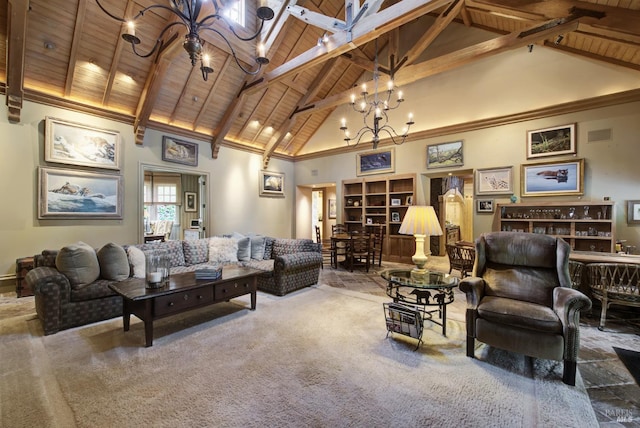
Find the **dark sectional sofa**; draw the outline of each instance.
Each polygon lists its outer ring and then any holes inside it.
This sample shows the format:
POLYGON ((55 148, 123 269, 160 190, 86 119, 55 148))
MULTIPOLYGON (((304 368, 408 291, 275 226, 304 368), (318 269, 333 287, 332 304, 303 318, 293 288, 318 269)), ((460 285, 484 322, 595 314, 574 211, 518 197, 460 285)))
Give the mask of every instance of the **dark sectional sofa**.
MULTIPOLYGON (((139 250, 143 253, 161 250, 170 257, 171 274, 194 271, 202 265, 235 263, 265 271, 258 279, 258 289, 279 296, 317 283, 322 262, 321 247, 309 239, 285 239, 264 237, 264 240, 238 239, 237 258, 227 256, 228 260, 220 260, 218 253, 213 261, 209 259, 217 252, 217 242, 226 242, 219 238, 206 238, 197 240, 175 241, 121 246, 128 256, 129 268, 129 276, 137 276, 136 271, 139 267, 134 266, 132 254, 139 250), (258 257, 250 257, 251 249, 247 249, 247 241, 249 246, 258 257)), ((74 284, 74 278, 70 278, 57 269, 56 261, 61 250, 45 250, 35 256, 35 268, 26 275, 25 281, 34 292, 37 315, 41 321, 45 335, 52 334, 64 329, 112 318, 122 314, 122 299, 107 286, 116 280, 111 276, 105 279, 106 266, 97 279, 87 284, 74 284)), ((102 249, 97 251, 98 256, 102 249)))

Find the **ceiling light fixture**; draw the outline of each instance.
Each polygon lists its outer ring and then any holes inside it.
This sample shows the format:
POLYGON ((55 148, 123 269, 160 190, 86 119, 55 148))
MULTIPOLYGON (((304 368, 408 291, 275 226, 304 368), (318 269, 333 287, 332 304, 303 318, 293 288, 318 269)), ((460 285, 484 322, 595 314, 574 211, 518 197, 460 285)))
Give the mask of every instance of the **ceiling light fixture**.
POLYGON ((200 31, 206 30, 216 33, 226 42, 237 65, 247 74, 255 75, 259 72, 262 66, 268 64, 269 60, 264 55, 264 48, 259 46, 256 60, 257 68, 253 70, 248 70, 242 66, 231 43, 224 34, 213 25, 215 21, 221 20, 238 40, 249 41, 256 39, 262 30, 265 21, 270 20, 274 17, 274 11, 265 5, 257 8, 256 15, 261 22, 256 33, 248 37, 243 37, 238 34, 232 24, 222 14, 222 5, 216 0, 211 1, 215 12, 200 18, 200 14, 203 4, 203 0, 168 0, 169 5, 153 4, 141 10, 130 21, 120 18, 107 11, 98 0, 96 2, 102 11, 115 20, 127 24, 126 32, 121 37, 131 44, 133 52, 138 56, 145 58, 150 56, 161 49, 164 42, 163 37, 168 30, 176 25, 184 25, 188 32, 185 36, 183 46, 189 55, 193 67, 200 60, 203 79, 207 81, 208 75, 214 71, 211 65, 209 56, 202 52, 203 42, 200 36, 200 31), (166 25, 157 38, 154 47, 147 54, 140 54, 135 47, 142 41, 135 34, 134 22, 143 17, 145 12, 157 8, 168 10, 180 19, 166 25))
POLYGON ((555 41, 556 46, 557 45, 560 44, 564 37, 562 34, 560 35, 558 35, 555 41))
POLYGON ((373 149, 377 149, 380 139, 380 133, 384 132, 389 136, 393 143, 398 145, 403 143, 408 135, 410 126, 414 124, 413 115, 409 112, 409 117, 406 123, 406 127, 400 136, 392 126, 388 124, 388 118, 387 111, 398 108, 404 100, 402 91, 398 91, 394 106, 390 106, 392 94, 396 91, 393 81, 393 74, 387 84, 386 99, 381 99, 378 90, 379 73, 378 66, 377 39, 373 73, 374 89, 373 97, 371 97, 367 91, 366 84, 362 84, 361 101, 356 107, 356 96, 352 93, 350 104, 355 111, 363 114, 364 125, 353 138, 350 137, 345 118, 342 118, 340 128, 343 132, 345 137, 344 139, 349 145, 352 140, 356 140, 355 145, 359 144, 363 136, 369 133, 372 134, 373 149), (373 115, 373 121, 367 121, 373 115))

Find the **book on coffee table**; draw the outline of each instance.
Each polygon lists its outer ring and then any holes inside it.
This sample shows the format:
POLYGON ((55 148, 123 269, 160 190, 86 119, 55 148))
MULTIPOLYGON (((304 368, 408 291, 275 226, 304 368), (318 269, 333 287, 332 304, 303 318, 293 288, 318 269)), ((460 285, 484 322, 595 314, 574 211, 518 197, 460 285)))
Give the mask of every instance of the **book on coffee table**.
POLYGON ((198 279, 215 280, 221 278, 222 274, 222 267, 215 265, 206 265, 206 266, 199 268, 195 270, 195 278, 198 279))

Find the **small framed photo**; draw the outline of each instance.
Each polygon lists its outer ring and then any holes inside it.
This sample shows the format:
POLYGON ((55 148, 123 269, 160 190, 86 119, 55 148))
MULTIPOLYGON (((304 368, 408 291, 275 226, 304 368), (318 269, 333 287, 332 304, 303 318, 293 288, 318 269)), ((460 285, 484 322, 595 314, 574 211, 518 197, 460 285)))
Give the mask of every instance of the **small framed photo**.
POLYGON ((123 179, 121 175, 89 172, 69 169, 49 168, 40 167, 38 171, 39 175, 39 196, 38 219, 123 219, 123 179))
POLYGON ((180 140, 167 136, 163 136, 162 147, 162 160, 164 161, 176 163, 193 166, 198 166, 198 145, 199 144, 180 140))
POLYGON ((366 224, 368 225, 372 225, 373 223, 373 219, 371 218, 367 218, 366 220, 366 224))
POLYGON ((575 124, 558 126, 530 131, 527 132, 527 159, 551 156, 571 154, 576 154, 576 147, 575 124))
POLYGON ((336 199, 328 199, 328 218, 331 219, 336 219, 337 215, 337 210, 336 199))
POLYGON ((584 159, 553 162, 533 164, 525 164, 521 165, 521 197, 534 196, 552 196, 575 195, 583 195, 584 191, 584 159))
POLYGON ((407 196, 405 201, 405 205, 409 205, 407 206, 413 205, 413 196, 407 196))
POLYGON ((400 206, 401 204, 401 199, 399 198, 392 198, 391 201, 391 206, 400 206))
POLYGON ((262 170, 259 173, 259 195, 263 197, 284 197, 284 173, 273 172, 262 170))
POLYGON ((492 199, 478 199, 477 202, 477 212, 480 213, 493 213, 494 211, 494 200, 492 199))
POLYGON ((398 212, 392 212, 391 215, 391 221, 394 222, 400 222, 400 213, 398 212))
POLYGON ((627 224, 640 224, 640 200, 629 200, 627 203, 627 224))
POLYGON ((389 149, 358 153, 356 156, 357 166, 357 176, 385 173, 393 173, 395 170, 395 152, 393 148, 389 149))
POLYGON ((187 212, 197 212, 197 193, 195 192, 185 192, 184 194, 185 200, 184 211, 187 212))
POLYGON ((456 167, 463 166, 463 140, 458 141, 442 143, 427 146, 427 168, 430 169, 435 168, 456 167))
POLYGON ((63 164, 109 169, 120 170, 121 154, 120 132, 101 129, 50 117, 45 117, 45 161, 63 164))
POLYGON ((475 178, 476 192, 477 195, 510 194, 513 194, 513 169, 512 165, 507 167, 503 167, 482 169, 477 169, 475 178))

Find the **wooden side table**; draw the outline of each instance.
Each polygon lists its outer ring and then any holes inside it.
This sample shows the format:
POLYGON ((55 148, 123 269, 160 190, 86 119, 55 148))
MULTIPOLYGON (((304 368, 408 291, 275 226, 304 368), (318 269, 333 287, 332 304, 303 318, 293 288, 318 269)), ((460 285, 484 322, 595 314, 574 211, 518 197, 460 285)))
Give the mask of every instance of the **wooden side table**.
POLYGON ((22 297, 31 296, 33 295, 33 290, 30 289, 24 280, 27 274, 30 270, 34 268, 34 257, 25 257, 23 258, 18 258, 16 261, 16 293, 18 298, 22 297))

